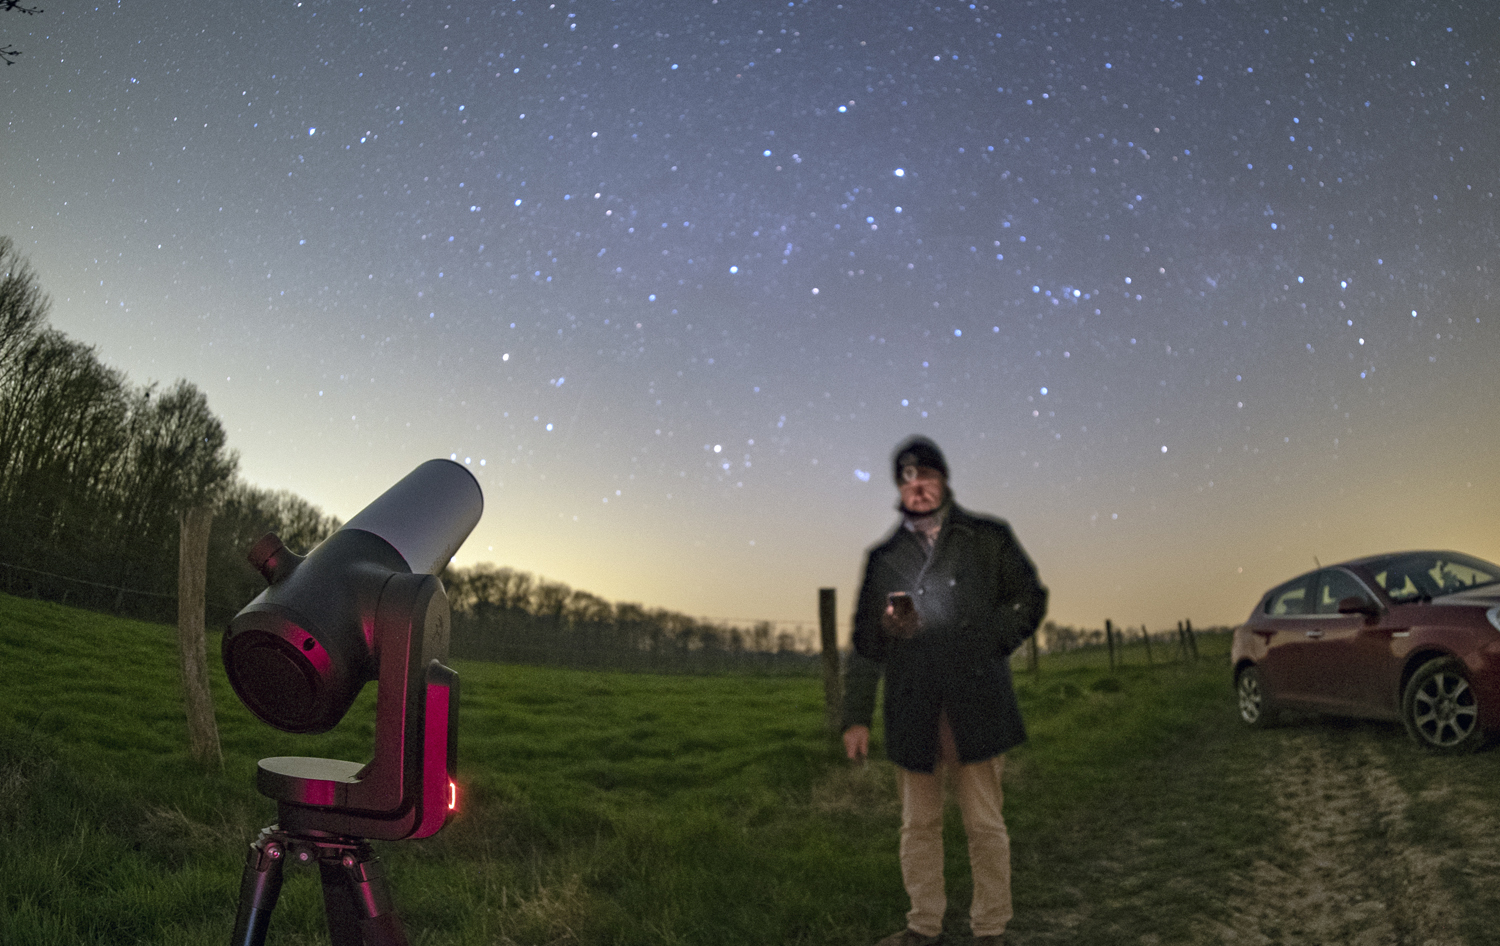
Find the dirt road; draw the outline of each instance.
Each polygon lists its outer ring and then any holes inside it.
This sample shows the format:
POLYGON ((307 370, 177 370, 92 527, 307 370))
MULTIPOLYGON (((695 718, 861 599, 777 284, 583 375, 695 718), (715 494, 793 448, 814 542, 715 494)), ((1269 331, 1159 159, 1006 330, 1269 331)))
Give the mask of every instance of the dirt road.
POLYGON ((1225 891, 1227 918, 1202 925, 1202 942, 1239 946, 1282 944, 1374 946, 1457 946, 1474 942, 1464 934, 1466 911, 1476 905, 1469 896, 1455 896, 1454 880, 1492 874, 1500 856, 1494 812, 1462 789, 1462 779, 1430 778, 1451 761, 1419 755, 1388 728, 1324 720, 1266 733, 1259 746, 1258 796, 1273 810, 1277 834, 1255 853, 1252 866, 1225 891), (1406 772, 1413 766, 1429 766, 1417 776, 1426 786, 1414 797, 1392 772, 1406 772))
POLYGON ((1042 850, 1027 847, 1025 832, 1017 832, 1020 882, 1046 894, 1017 912, 1014 941, 1039 946, 1118 944, 1122 946, 1492 946, 1500 937, 1500 747, 1459 758, 1429 756, 1416 747, 1398 725, 1323 718, 1301 720, 1267 732, 1250 732, 1226 712, 1223 726, 1207 724, 1197 737, 1140 766, 1139 784, 1113 783, 1109 797, 1060 840, 1042 850))

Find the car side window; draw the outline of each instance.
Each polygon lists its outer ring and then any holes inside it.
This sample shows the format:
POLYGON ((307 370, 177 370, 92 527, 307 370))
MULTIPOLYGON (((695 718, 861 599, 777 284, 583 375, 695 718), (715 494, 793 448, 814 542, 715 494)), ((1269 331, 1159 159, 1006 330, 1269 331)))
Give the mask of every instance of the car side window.
POLYGON ((1465 563, 1439 559, 1429 573, 1444 592, 1452 592, 1494 582, 1495 576, 1465 563))
POLYGON ((1265 613, 1270 616, 1294 616, 1308 613, 1308 576, 1303 576, 1274 590, 1267 598, 1265 613))
POLYGON ((1337 615, 1339 600, 1349 597, 1359 597, 1367 600, 1371 597, 1359 581, 1348 573, 1339 569, 1329 569, 1320 573, 1314 613, 1321 615, 1337 615))

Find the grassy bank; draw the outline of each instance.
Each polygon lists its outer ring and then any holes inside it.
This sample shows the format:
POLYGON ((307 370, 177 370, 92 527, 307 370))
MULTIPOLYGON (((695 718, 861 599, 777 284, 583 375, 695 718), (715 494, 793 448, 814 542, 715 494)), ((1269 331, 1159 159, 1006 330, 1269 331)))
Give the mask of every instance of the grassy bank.
MULTIPOLYGON (((460 818, 434 839, 377 846, 415 943, 864 944, 900 925, 905 908, 895 857, 896 810, 889 764, 850 767, 821 727, 821 686, 812 679, 654 677, 461 662, 460 818)), ((256 759, 277 754, 367 759, 373 730, 373 685, 334 733, 289 737, 254 720, 235 700, 213 654, 214 690, 226 759, 224 772, 204 774, 188 760, 173 629, 0 596, 0 852, 0 941, 7 943, 220 943, 231 931, 245 846, 275 811, 252 787, 256 759)), ((1090 942, 1135 941, 1148 929, 1172 943, 1172 923, 1202 914, 1201 890, 1171 882, 1191 862, 1195 872, 1229 871, 1257 826, 1238 799, 1217 796, 1209 778, 1235 732, 1221 638, 1204 637, 1198 664, 1129 665, 1116 672, 1055 658, 1018 682, 1032 741, 1009 757, 1006 807, 1015 843, 1017 933, 1065 925, 1090 942), (1115 876, 1126 844, 1133 875, 1145 864, 1151 876, 1115 876)), ((321 900, 313 872, 292 870, 271 929, 273 944, 323 941, 321 900)), ((950 877, 967 875, 957 816, 950 825, 950 877)), ((963 929, 967 886, 953 882, 953 927, 963 929)))

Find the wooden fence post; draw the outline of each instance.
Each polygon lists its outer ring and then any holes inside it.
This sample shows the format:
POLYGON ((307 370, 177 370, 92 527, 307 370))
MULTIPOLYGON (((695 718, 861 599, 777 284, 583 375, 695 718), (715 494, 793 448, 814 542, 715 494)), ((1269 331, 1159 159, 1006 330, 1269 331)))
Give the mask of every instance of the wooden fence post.
POLYGON ((819 608, 825 702, 825 726, 830 733, 839 733, 842 718, 842 692, 840 676, 840 661, 837 643, 836 616, 836 588, 820 588, 819 593, 819 608))
POLYGON ((1154 664, 1151 648, 1150 632, 1147 626, 1143 623, 1142 630, 1148 665, 1154 664))
POLYGON ((1111 619, 1106 619, 1105 625, 1106 641, 1108 653, 1109 667, 1112 673, 1116 668, 1115 637, 1111 619))
POLYGON ((1191 659, 1195 661, 1198 659, 1198 653, 1196 645, 1196 639, 1192 627, 1190 619, 1184 622, 1186 638, 1191 655, 1191 659))
POLYGON ((190 753, 204 767, 222 767, 223 761, 210 690, 206 656, 205 627, 205 611, 208 541, 213 515, 212 507, 196 506, 181 514, 178 593, 178 622, 181 670, 188 726, 190 753))

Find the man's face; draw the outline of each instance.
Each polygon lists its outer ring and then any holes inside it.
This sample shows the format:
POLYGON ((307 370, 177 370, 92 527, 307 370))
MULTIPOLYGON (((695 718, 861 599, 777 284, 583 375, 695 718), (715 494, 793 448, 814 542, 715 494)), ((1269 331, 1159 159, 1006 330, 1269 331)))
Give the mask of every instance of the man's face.
POLYGON ((934 511, 941 505, 945 490, 945 477, 936 470, 924 467, 907 467, 902 470, 902 477, 899 487, 902 504, 905 509, 915 514, 924 515, 934 511))

